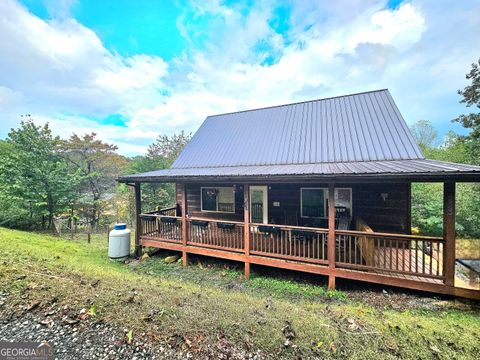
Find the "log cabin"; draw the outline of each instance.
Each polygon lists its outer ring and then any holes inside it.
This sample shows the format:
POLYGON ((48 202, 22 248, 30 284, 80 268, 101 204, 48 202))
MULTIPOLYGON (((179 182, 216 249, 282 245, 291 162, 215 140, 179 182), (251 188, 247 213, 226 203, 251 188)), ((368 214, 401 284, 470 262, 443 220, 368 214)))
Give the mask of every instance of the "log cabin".
POLYGON ((136 198, 136 221, 135 254, 139 257, 144 247, 154 247, 181 252, 184 266, 188 264, 188 253, 233 260, 244 263, 246 279, 250 276, 251 263, 327 276, 329 288, 334 289, 336 278, 343 278, 471 298, 479 298, 480 290, 455 287, 455 191, 457 182, 476 182, 480 180, 480 167, 425 159, 388 90, 384 89, 368 92, 210 116, 204 122, 169 169, 119 177, 118 181, 134 187, 136 198), (443 236, 437 237, 411 234, 411 182, 440 182, 444 184, 443 236), (176 204, 164 209, 141 211, 141 183, 167 182, 176 184, 176 204))

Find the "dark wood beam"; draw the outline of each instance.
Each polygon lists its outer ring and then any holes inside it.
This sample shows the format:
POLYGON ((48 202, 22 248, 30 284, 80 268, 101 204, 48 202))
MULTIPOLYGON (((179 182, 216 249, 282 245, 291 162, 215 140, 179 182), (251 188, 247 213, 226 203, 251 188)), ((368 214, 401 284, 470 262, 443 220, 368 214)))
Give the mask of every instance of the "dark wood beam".
POLYGON ((328 247, 329 273, 329 278, 328 285, 329 289, 335 289, 335 277, 333 273, 335 269, 335 206, 334 187, 334 183, 329 183, 328 188, 328 247))
POLYGON ((250 261, 248 260, 250 251, 250 231, 249 224, 250 220, 249 207, 250 203, 249 196, 249 184, 245 183, 243 187, 244 195, 244 246, 246 259, 245 264, 245 276, 248 280, 250 277, 250 261))
POLYGON ((407 182, 406 187, 407 200, 406 209, 406 215, 407 213, 406 220, 406 226, 405 233, 407 234, 411 234, 412 222, 411 212, 412 204, 411 202, 412 198, 412 184, 407 182))
POLYGON ((445 182, 444 185, 443 211, 444 215, 443 220, 443 235, 445 240, 444 257, 444 265, 445 285, 454 287, 456 254, 455 243, 455 192, 456 184, 453 182, 445 182))
POLYGON ((181 202, 182 200, 181 207, 182 229, 182 260, 183 266, 187 266, 188 264, 188 255, 186 249, 188 239, 187 230, 187 223, 186 219, 187 211, 187 191, 185 183, 182 183, 180 187, 181 195, 181 202))
POLYGON ((135 240, 135 247, 134 256, 138 258, 142 255, 142 247, 140 242, 141 226, 141 222, 140 215, 142 210, 141 209, 141 184, 139 183, 135 183, 134 187, 135 195, 135 211, 136 217, 135 240))

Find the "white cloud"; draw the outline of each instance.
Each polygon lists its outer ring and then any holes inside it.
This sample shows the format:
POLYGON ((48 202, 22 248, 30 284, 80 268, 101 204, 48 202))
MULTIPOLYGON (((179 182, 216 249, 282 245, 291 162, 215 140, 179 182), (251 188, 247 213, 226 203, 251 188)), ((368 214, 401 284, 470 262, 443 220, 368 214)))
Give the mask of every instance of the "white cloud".
MULTIPOLYGON (((74 119, 68 114, 73 114, 79 118, 102 118, 114 113, 130 114, 140 107, 152 106, 160 99, 159 92, 163 87, 162 78, 168 74, 168 64, 158 56, 136 55, 125 58, 106 49, 96 34, 73 19, 44 21, 31 14, 24 7, 13 1, 8 0, 0 2, 0 32, 3 38, 0 42, 0 103, 8 105, 0 109, 4 134, 7 128, 16 125, 20 114, 29 113, 36 119, 44 118, 57 119, 58 131, 66 128, 78 132, 93 129, 99 132, 113 130, 102 126, 91 120, 88 127, 79 127, 74 119)), ((110 139, 121 139, 120 133, 118 137, 109 136, 110 139)))
POLYGON ((478 4, 469 1, 453 2, 410 1, 395 9, 386 9, 384 1, 329 2, 294 2, 292 6, 289 31, 280 35, 270 25, 270 20, 275 17, 273 2, 258 2, 248 9, 243 5, 226 6, 218 1, 197 2, 176 21, 190 45, 183 54, 168 63, 158 56, 138 55, 123 57, 108 50, 95 33, 67 15, 48 22, 39 19, 11 0, 0 2, 0 32, 7 41, 0 41, 0 115, 4 124, 13 127, 18 121, 18 115, 26 112, 51 123, 53 128, 66 137, 73 132, 97 132, 104 140, 117 143, 124 154, 140 153, 160 133, 170 133, 181 130, 194 131, 207 115, 218 113, 388 87, 391 91, 407 121, 411 122, 425 117, 443 125, 463 110, 455 94, 465 83, 463 75, 478 56, 480 21, 473 10, 479 10, 478 4), (102 124, 91 119, 119 113, 127 119, 125 127, 102 124), (264 60, 273 53, 275 62, 265 66, 264 60), (196 21, 202 17, 208 17, 209 21, 196 21))

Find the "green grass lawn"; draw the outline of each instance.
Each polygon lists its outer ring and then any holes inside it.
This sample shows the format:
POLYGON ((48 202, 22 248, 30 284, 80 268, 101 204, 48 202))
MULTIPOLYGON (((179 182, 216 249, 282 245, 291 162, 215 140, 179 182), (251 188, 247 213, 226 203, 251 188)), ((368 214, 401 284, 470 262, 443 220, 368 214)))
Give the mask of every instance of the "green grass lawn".
POLYGON ((97 318, 132 331, 134 335, 140 333, 150 334, 153 341, 168 341, 177 337, 179 347, 193 351, 216 344, 221 337, 233 346, 253 351, 260 349, 273 358, 291 358, 297 355, 304 357, 374 359, 400 358, 405 359, 476 359, 480 350, 480 314, 478 306, 454 300, 441 300, 422 295, 407 295, 400 293, 385 295, 380 291, 365 291, 365 296, 344 291, 329 292, 323 286, 323 281, 307 280, 299 274, 300 282, 291 275, 272 276, 255 273, 249 282, 243 278, 241 266, 197 257, 190 266, 183 268, 180 263, 165 264, 163 254, 138 262, 127 264, 110 261, 107 257, 106 236, 93 237, 92 241, 61 239, 49 236, 0 228, 0 292, 7 295, 7 302, 0 311, 7 312, 12 307, 38 300, 47 305, 54 298, 65 305, 77 310, 95 305, 97 318), (287 347, 283 329, 288 321, 295 332, 295 336, 287 347))

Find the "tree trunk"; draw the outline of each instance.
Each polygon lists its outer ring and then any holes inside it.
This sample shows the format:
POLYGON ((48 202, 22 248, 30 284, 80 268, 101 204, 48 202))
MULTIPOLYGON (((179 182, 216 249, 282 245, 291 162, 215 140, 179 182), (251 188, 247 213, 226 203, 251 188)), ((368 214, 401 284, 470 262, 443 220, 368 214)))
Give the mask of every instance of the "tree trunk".
POLYGON ((55 229, 53 225, 53 220, 54 210, 53 199, 51 193, 48 193, 47 196, 47 201, 48 221, 48 228, 51 229, 53 234, 55 234, 55 229))
POLYGON ((92 229, 95 230, 97 229, 99 221, 99 213, 98 204, 99 196, 94 196, 92 207, 92 216, 90 224, 92 229))

